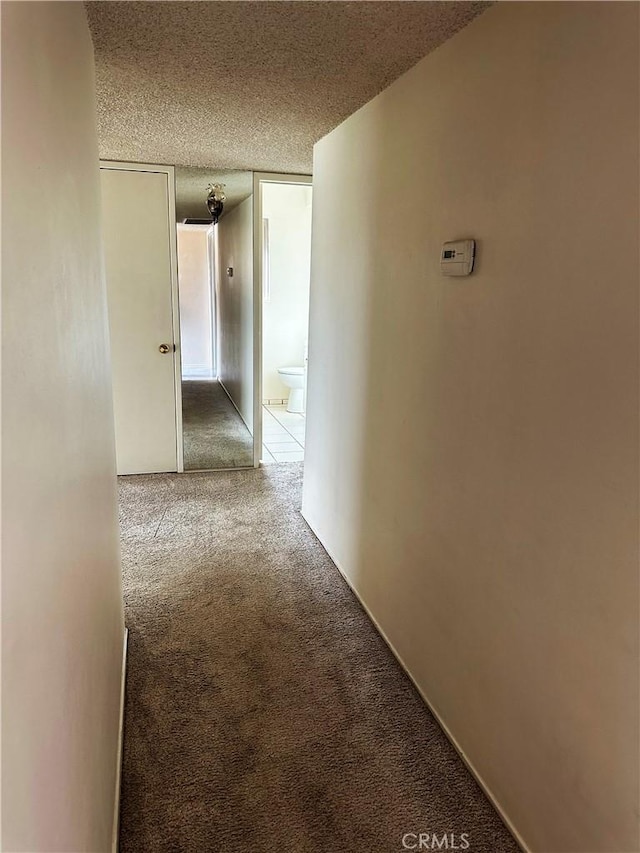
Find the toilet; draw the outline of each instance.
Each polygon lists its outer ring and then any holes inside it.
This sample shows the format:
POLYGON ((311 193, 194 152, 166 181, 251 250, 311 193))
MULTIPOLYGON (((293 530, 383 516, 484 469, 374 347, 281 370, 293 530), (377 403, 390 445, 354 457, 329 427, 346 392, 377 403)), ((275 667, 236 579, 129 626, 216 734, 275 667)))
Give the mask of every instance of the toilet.
POLYGON ((304 413, 304 391, 305 371, 304 367, 291 366, 293 367, 286 367, 278 368, 278 373, 282 381, 290 390, 287 408, 287 412, 298 413, 304 413))

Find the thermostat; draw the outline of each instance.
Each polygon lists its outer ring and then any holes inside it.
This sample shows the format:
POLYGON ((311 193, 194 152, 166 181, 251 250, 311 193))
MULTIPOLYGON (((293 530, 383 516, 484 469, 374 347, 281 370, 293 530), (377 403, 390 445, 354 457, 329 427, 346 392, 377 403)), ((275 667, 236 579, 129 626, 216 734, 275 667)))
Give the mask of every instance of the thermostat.
POLYGON ((469 239, 443 243, 440 264, 442 275, 453 276, 465 276, 470 274, 473 270, 475 254, 475 240, 469 239))

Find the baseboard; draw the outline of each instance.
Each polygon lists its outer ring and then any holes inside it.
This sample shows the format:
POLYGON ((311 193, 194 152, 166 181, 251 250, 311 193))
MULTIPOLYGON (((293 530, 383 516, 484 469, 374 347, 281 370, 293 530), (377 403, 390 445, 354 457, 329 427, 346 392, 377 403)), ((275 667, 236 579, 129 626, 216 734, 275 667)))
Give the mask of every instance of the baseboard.
POLYGON ((353 594, 383 640, 416 689, 436 721, 480 787, 513 838, 524 853, 532 853, 508 816, 477 769, 461 747, 456 738, 415 679, 403 659, 362 598, 339 563, 325 546, 315 528, 301 510, 302 517, 335 566, 342 576, 353 594))
POLYGON ((183 371, 182 378, 187 380, 192 379, 199 379, 203 378, 210 379, 214 378, 211 366, 201 366, 197 367, 193 366, 187 367, 183 365, 183 371))
POLYGON ((253 431, 249 426, 245 418, 239 409, 230 393, 220 378, 217 379, 220 385, 225 392, 230 401, 245 424, 251 435, 253 435, 253 431))
POLYGON ((124 725, 125 693, 127 665, 128 637, 128 628, 125 627, 123 642, 123 651, 121 673, 120 703, 116 774, 112 839, 112 853, 118 853, 120 820, 120 797, 122 768, 124 725))

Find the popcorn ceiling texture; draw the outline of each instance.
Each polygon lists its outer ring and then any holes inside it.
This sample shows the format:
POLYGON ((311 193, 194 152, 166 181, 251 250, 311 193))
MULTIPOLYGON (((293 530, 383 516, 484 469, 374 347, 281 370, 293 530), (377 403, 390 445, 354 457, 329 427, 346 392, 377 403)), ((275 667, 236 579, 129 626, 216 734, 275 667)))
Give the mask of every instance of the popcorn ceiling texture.
POLYGON ((323 2, 264 0, 257 2, 86 2, 95 49, 100 156, 109 159, 207 167, 307 173, 312 171, 312 145, 427 54, 456 33, 490 4, 479 2, 370 2, 366 0, 323 2))

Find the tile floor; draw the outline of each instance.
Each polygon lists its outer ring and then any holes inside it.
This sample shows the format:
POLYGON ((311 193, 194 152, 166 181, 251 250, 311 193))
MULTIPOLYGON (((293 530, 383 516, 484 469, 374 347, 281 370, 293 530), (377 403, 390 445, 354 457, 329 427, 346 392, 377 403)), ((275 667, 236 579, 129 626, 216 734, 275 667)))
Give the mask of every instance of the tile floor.
POLYGON ((286 412, 286 405, 263 405, 263 437, 262 460, 264 464, 270 464, 284 462, 302 462, 304 458, 305 428, 305 415, 286 412))

